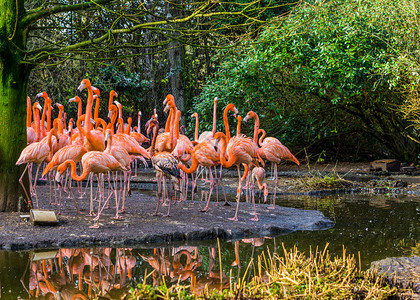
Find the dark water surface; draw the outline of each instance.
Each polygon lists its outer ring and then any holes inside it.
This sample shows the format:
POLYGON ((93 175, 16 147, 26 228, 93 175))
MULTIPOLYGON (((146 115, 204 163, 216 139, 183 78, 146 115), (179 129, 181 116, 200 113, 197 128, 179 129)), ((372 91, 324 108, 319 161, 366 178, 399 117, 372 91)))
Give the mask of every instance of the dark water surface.
MULTIPOLYGON (((42 295, 51 291, 56 294, 61 293, 62 299, 78 293, 78 288, 82 289, 84 295, 106 295, 112 299, 116 299, 118 294, 126 292, 138 282, 157 283, 163 276, 168 284, 179 280, 189 284, 193 278, 194 284, 193 288, 197 294, 206 284, 220 287, 220 274, 219 249, 216 241, 211 246, 193 247, 167 247, 148 249, 141 246, 133 249, 98 248, 80 249, 58 249, 54 251, 30 251, 20 252, 0 251, 0 299, 27 299, 36 294, 42 295)), ((372 261, 394 256, 420 255, 420 198, 416 196, 404 196, 347 194, 322 197, 296 196, 280 196, 277 201, 278 205, 307 209, 319 210, 335 221, 336 226, 330 230, 311 232, 297 232, 279 237, 251 239, 219 244, 222 263, 222 284, 229 286, 229 278, 235 279, 243 274, 251 257, 255 257, 263 251, 277 251, 282 254, 282 243, 287 250, 296 245, 300 251, 308 253, 309 249, 324 248, 327 243, 330 255, 342 255, 344 246, 349 254, 360 255, 363 268, 367 269, 372 261)))

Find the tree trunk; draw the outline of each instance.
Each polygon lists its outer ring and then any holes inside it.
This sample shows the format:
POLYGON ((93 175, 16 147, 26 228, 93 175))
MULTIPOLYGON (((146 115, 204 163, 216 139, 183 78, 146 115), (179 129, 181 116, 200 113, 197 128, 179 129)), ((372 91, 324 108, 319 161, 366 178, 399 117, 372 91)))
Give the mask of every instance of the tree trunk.
MULTIPOLYGON (((23 64, 24 54, 18 49, 26 49, 26 31, 20 28, 19 17, 24 16, 23 0, 0 0, 0 5, 2 8, 2 12, 0 16, 0 211, 24 211, 28 210, 28 204, 24 192, 19 183, 19 179, 25 166, 16 166, 16 162, 22 150, 26 145, 26 98, 30 69, 27 64, 23 64), (19 11, 19 16, 15 13, 19 11)), ((27 175, 24 181, 28 188, 28 176, 27 175)))
MULTIPOLYGON (((184 49, 181 45, 179 41, 173 40, 170 44, 170 48, 168 51, 168 58, 170 71, 169 72, 169 76, 170 92, 174 97, 177 108, 185 115, 185 98, 184 93, 183 72, 184 49)), ((171 17, 175 19, 181 14, 177 8, 174 4, 171 8, 167 7, 167 11, 173 16, 171 17)), ((185 126, 185 118, 181 118, 181 124, 185 126)), ((177 25, 171 24, 172 27, 177 25)))

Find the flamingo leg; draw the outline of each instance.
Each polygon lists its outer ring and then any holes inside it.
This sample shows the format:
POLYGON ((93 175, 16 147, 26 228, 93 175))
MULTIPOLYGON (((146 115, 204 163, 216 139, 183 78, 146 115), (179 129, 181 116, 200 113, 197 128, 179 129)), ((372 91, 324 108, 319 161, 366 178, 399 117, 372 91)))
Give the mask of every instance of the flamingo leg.
POLYGON ((255 182, 252 182, 251 184, 252 196, 252 200, 254 211, 254 216, 255 217, 251 218, 251 221, 258 221, 258 218, 256 210, 255 201, 255 182))
POLYGON ((71 188, 72 182, 72 178, 73 177, 69 176, 69 181, 68 185, 69 195, 72 197, 75 204, 77 210, 77 214, 82 214, 79 209, 76 199, 73 193, 71 188))
POLYGON ((209 169, 210 185, 210 189, 207 201, 205 208, 201 210, 201 212, 205 212, 209 210, 209 204, 212 193, 215 183, 215 181, 213 177, 211 167, 207 168, 209 169))
POLYGON ((60 187, 59 192, 59 204, 58 202, 59 208, 58 215, 61 215, 61 211, 62 197, 62 192, 61 194, 62 189, 60 187))
POLYGON ((239 263, 240 265, 239 256, 239 241, 236 241, 235 244, 235 261, 231 263, 231 266, 239 266, 240 268, 239 263))
POLYGON ((240 175, 240 167, 239 165, 237 166, 238 170, 239 179, 239 183, 237 191, 237 196, 236 198, 237 204, 235 212, 235 216, 233 218, 229 218, 229 220, 236 221, 238 221, 237 214, 238 214, 240 198, 241 194, 242 186, 242 182, 245 180, 249 170, 248 166, 245 164, 243 164, 244 168, 245 168, 244 173, 242 177, 240 175))
POLYGON ((125 213, 126 212, 125 207, 126 190, 127 182, 127 178, 129 175, 128 173, 124 171, 123 174, 124 172, 124 177, 123 190, 122 203, 122 207, 120 211, 118 212, 123 213, 125 213))
POLYGON ((35 196, 38 210, 39 208, 39 204, 36 190, 36 186, 38 174, 41 164, 38 164, 38 166, 36 172, 34 183, 33 189, 34 187, 35 196))
POLYGON ((54 188, 55 200, 55 205, 58 205, 57 194, 57 188, 55 180, 54 181, 51 175, 52 175, 51 173, 49 174, 50 180, 50 189, 51 187, 51 181, 53 181, 54 188))
MULTIPOLYGON (((28 168, 29 164, 28 163, 25 167, 25 168, 20 178, 19 177, 19 182, 21 185, 24 191, 28 201, 28 205, 31 209, 32 207, 32 202, 30 196, 29 196, 27 191, 23 183, 23 177, 28 168)), ((31 186, 31 183, 30 184, 31 186)))
POLYGON ((93 176, 91 176, 90 182, 91 180, 90 193, 90 212, 89 212, 88 216, 95 216, 95 214, 93 208, 93 176))
POLYGON ((161 200, 159 197, 160 194, 162 197, 162 189, 160 179, 161 175, 160 172, 157 172, 156 175, 157 185, 158 183, 157 196, 158 200, 157 201, 157 205, 156 210, 154 215, 157 216, 158 214, 159 205, 161 200))
MULTIPOLYGON (((116 187, 114 191, 115 193, 116 212, 116 215, 112 218, 115 219, 121 219, 122 217, 118 215, 119 211, 119 204, 117 192, 117 188, 116 187)), ((125 183, 124 185, 124 189, 122 197, 123 197, 123 202, 124 204, 125 192, 125 183)), ((128 172, 124 172, 124 177, 128 176, 125 174, 128 172)), ((115 185, 117 180, 118 182, 118 177, 116 177, 116 178, 115 185)), ((123 203, 123 207, 124 209, 124 205, 123 203)), ((124 211, 125 213, 125 208, 124 211)), ((121 197, 120 198, 121 200, 121 197)))
POLYGON ((275 183, 273 199, 273 203, 271 207, 269 205, 268 209, 275 209, 276 194, 277 190, 278 178, 277 167, 277 163, 274 163, 274 169, 275 183))

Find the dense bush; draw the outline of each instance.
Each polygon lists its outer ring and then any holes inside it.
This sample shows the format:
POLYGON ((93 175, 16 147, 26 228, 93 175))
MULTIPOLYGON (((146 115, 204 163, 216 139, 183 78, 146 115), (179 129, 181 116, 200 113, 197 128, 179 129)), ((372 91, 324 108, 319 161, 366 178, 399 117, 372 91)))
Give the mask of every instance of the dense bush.
POLYGON ((403 59, 404 55, 415 49, 416 43, 412 41, 415 30, 407 26, 404 20, 417 13, 410 3, 399 1, 350 1, 332 0, 330 1, 302 2, 286 16, 276 18, 263 30, 256 40, 249 40, 238 49, 220 51, 216 60, 220 61, 218 69, 203 88, 202 93, 194 100, 193 111, 200 112, 202 130, 210 127, 212 100, 215 95, 221 99, 220 112, 225 104, 232 102, 244 113, 249 110, 255 110, 260 116, 262 125, 270 134, 279 138, 297 154, 304 148, 309 148, 309 152, 317 156, 324 152, 328 159, 342 158, 353 159, 370 159, 381 156, 393 157, 408 161, 417 160, 418 146, 406 136, 416 134, 398 111, 407 99, 407 91, 413 87, 409 74, 416 65, 414 60, 403 59))

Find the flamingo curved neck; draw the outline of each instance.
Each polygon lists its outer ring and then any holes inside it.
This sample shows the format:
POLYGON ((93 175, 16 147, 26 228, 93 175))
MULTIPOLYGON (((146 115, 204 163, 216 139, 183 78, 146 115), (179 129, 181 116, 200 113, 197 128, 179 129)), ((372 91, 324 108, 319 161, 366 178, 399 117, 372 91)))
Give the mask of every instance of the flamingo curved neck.
POLYGON ((114 126, 117 119, 117 113, 118 115, 117 107, 115 105, 111 105, 109 110, 111 110, 112 114, 110 120, 110 127, 112 128, 110 128, 112 132, 113 135, 114 133, 114 126))
POLYGON ((35 111, 33 112, 34 116, 34 127, 36 138, 37 143, 40 139, 40 119, 39 112, 38 108, 35 107, 35 104, 33 110, 35 111))
POLYGON ((93 98, 93 91, 91 86, 87 84, 88 96, 85 114, 85 122, 84 127, 86 136, 88 136, 90 132, 92 126, 90 120, 92 117, 93 98))
POLYGON ((226 160, 225 153, 226 155, 227 143, 227 137, 224 135, 223 134, 220 138, 222 142, 222 147, 220 153, 220 163, 221 163, 223 167, 228 168, 232 166, 236 161, 236 157, 233 155, 229 156, 228 160, 226 160))
POLYGON ((85 120, 86 115, 81 115, 78 119, 76 123, 76 125, 79 131, 79 135, 82 140, 85 135, 85 131, 83 127, 81 126, 81 122, 85 120))
POLYGON ((260 147, 263 142, 264 137, 265 139, 266 133, 264 129, 259 129, 258 131, 258 135, 260 133, 262 133, 261 137, 259 138, 259 142, 258 140, 260 147))
POLYGON ((237 117, 237 123, 238 121, 237 126, 237 135, 238 137, 241 133, 241 127, 242 117, 240 116, 237 117))
POLYGON ((80 98, 77 102, 78 104, 78 117, 79 119, 82 115, 82 103, 80 98))
POLYGON ((228 104, 224 110, 223 116, 223 120, 225 128, 226 137, 227 141, 229 141, 231 137, 229 125, 227 117, 227 114, 230 109, 230 111, 234 111, 233 109, 234 105, 232 104, 228 104))
POLYGON ((199 127, 199 123, 198 114, 195 113, 194 116, 196 118, 195 123, 195 141, 198 141, 199 137, 198 133, 199 127))
POLYGON ((181 113, 181 111, 177 110, 176 115, 175 121, 173 126, 174 134, 176 139, 179 139, 180 132, 179 131, 179 124, 181 113))
POLYGON ((198 166, 198 161, 195 155, 191 155, 192 163, 190 167, 188 169, 184 164, 180 163, 178 165, 179 169, 181 169, 183 171, 188 174, 192 174, 193 173, 197 170, 198 166))
POLYGON ((127 128, 125 129, 125 133, 128 134, 130 134, 130 131, 132 123, 132 119, 130 116, 127 120, 127 124, 128 124, 127 128))
POLYGON ((119 117, 118 120, 118 124, 117 133, 123 133, 123 119, 119 117))
POLYGON ((32 112, 31 101, 29 97, 27 97, 27 124, 26 122, 27 126, 27 127, 31 127, 32 119, 32 112))
POLYGON ((83 168, 83 170, 80 176, 76 174, 76 163, 72 160, 67 160, 61 165, 65 165, 66 169, 69 164, 71 168, 71 175, 74 180, 79 181, 86 179, 90 172, 85 169, 87 168, 83 168))
POLYGON ((214 104, 213 117, 213 124, 212 131, 213 137, 216 132, 216 123, 217 107, 217 100, 214 100, 214 104))
POLYGON ((46 135, 45 123, 45 119, 47 110, 47 103, 45 99, 44 108, 44 109, 42 113, 40 125, 40 131, 43 137, 44 136, 46 135))
POLYGON ((156 152, 156 148, 155 148, 158 132, 158 125, 156 122, 153 129, 153 135, 151 147, 150 154, 152 157, 156 152))
POLYGON ((51 101, 48 99, 47 103, 48 107, 47 105, 48 110, 47 115, 47 131, 48 133, 51 129, 51 109, 52 111, 51 101))
POLYGON ((94 115, 94 119, 97 119, 99 116, 99 112, 100 98, 98 97, 97 96, 96 101, 94 115))
POLYGON ((259 126, 260 122, 259 124, 259 119, 258 115, 254 112, 251 111, 251 113, 250 117, 253 117, 255 121, 254 126, 254 132, 253 139, 255 143, 258 143, 258 134, 259 126))
POLYGON ((174 111, 171 107, 167 120, 167 121, 165 125, 165 132, 169 132, 170 131, 172 126, 172 122, 174 111))

